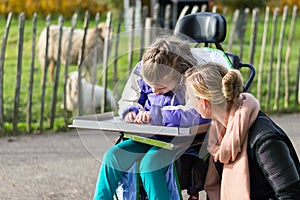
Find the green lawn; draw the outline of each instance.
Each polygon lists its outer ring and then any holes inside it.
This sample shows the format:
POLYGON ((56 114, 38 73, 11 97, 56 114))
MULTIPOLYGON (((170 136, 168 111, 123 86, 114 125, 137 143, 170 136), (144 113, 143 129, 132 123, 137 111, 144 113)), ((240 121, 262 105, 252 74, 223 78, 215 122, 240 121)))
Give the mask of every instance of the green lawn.
MULTIPOLYGON (((14 16, 11 23, 5 56, 4 71, 4 81, 3 85, 4 91, 4 120, 6 133, 10 133, 12 129, 11 123, 13 118, 17 67, 17 61, 19 33, 18 16, 14 16)), ((120 37, 120 42, 118 50, 118 56, 115 55, 115 42, 113 45, 108 62, 108 87, 120 96, 124 85, 127 81, 128 69, 128 48, 130 34, 124 32, 124 24, 123 22, 120 37), (117 61, 118 85, 113 84, 113 71, 115 59, 117 61)), ((25 25, 22 68, 21 92, 18 119, 19 120, 18 127, 20 133, 26 132, 26 122, 28 95, 28 84, 29 84, 32 41, 32 19, 26 19, 25 25)), ((284 88, 284 82, 281 83, 280 90, 281 92, 279 110, 271 110, 268 112, 299 112, 300 106, 294 105, 295 93, 294 94, 298 62, 300 37, 300 27, 296 25, 294 37, 291 48, 290 69, 290 83, 290 104, 288 108, 284 108, 283 104, 284 88)), ((279 33, 281 26, 281 17, 277 26, 277 37, 274 51, 273 76, 272 85, 266 85, 267 75, 270 64, 270 43, 272 24, 271 19, 269 23, 269 30, 263 70, 262 99, 261 103, 262 109, 265 109, 265 95, 270 87, 274 92, 275 86, 275 76, 279 33)), ((32 113, 32 127, 34 131, 39 129, 39 123, 41 107, 41 95, 42 91, 41 78, 41 68, 37 58, 35 58, 32 113)), ((57 99, 56 110, 56 115, 54 131, 65 129, 63 114, 61 107, 62 98, 63 98, 64 67, 62 64, 60 72, 60 80, 57 99)), ((47 131, 53 131, 48 129, 50 121, 51 105, 53 90, 53 83, 47 82, 47 87, 45 99, 45 112, 43 118, 45 123, 44 128, 47 131)), ((259 24, 255 50, 254 67, 258 69, 260 58, 264 14, 261 14, 259 24)), ((251 17, 249 17, 243 48, 244 50, 242 62, 249 63, 249 51, 251 31, 251 17)), ((289 17, 287 22, 283 46, 281 77, 284 81, 284 64, 287 41, 291 17, 289 17)), ((140 47, 140 36, 135 36, 133 51, 133 68, 139 59, 140 47)), ((37 36, 36 41, 38 40, 38 36, 44 27, 46 23, 44 18, 38 16, 37 23, 37 36)), ((226 16, 228 25, 226 41, 222 45, 226 51, 231 23, 231 16, 226 16)), ((6 19, 0 15, 0 28, 1 46, 6 19)), ((234 44, 232 52, 240 55, 240 46, 238 38, 234 44)), ((257 75, 251 87, 251 92, 256 96, 257 86, 257 75)), ((99 65, 97 76, 99 81, 98 84, 102 86, 102 69, 99 65)), ((78 17, 76 28, 83 28, 83 17, 78 17)), ((113 16, 114 34, 117 30, 117 16, 113 16)), ((58 24, 58 16, 53 16, 51 23, 58 24)), ((64 26, 71 26, 71 19, 65 19, 64 26)), ((88 27, 93 27, 95 23, 92 17, 88 27)), ((77 70, 77 66, 70 66, 69 72, 77 70)), ((272 109, 274 101, 274 94, 272 91, 271 104, 272 109)), ((69 113, 70 124, 73 113, 69 113)), ((105 21, 103 14, 100 21, 105 21)))

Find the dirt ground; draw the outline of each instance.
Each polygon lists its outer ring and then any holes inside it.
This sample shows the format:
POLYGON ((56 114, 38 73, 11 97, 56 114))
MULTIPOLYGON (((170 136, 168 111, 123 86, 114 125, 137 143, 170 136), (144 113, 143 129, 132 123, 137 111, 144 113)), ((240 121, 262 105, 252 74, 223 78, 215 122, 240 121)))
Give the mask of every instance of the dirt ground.
MULTIPOLYGON (((73 132, 33 135, 24 135, 12 137, 4 137, 0 138, 0 200, 85 200, 92 199, 99 169, 103 153, 114 143, 118 136, 115 134, 100 134, 96 131, 78 130, 71 131, 73 132)), ((300 156, 300 113, 289 115, 273 115, 272 118, 285 130, 292 140, 300 156)), ((187 195, 184 195, 185 200, 187 195)))

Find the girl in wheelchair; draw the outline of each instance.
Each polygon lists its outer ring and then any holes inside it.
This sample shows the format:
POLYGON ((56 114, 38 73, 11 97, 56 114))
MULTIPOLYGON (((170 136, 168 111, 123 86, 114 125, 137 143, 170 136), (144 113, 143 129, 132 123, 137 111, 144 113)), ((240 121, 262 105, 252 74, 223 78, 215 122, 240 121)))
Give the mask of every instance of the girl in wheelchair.
MULTIPOLYGON (((191 54, 190 48, 189 44, 178 40, 174 37, 170 36, 167 38, 160 38, 155 41, 142 57, 142 61, 137 64, 128 80, 119 103, 119 114, 126 122, 131 123, 150 124, 166 126, 187 127, 201 124, 209 122, 211 120, 202 118, 195 109, 187 108, 185 100, 185 86, 182 79, 184 74, 187 69, 195 65, 196 61, 191 54)), ((128 175, 138 173, 149 200, 159 199, 164 200, 173 200, 180 199, 181 195, 175 179, 166 178, 166 174, 172 164, 189 148, 189 152, 193 152, 197 157, 198 153, 197 150, 188 147, 175 150, 170 150, 138 142, 129 139, 120 142, 112 147, 105 153, 100 170, 94 197, 95 200, 112 200, 118 186, 124 177, 128 177, 128 175)), ((150 136, 150 137, 167 142, 171 141, 174 137, 166 136, 150 136)), ((131 196, 126 198, 131 199, 136 198, 131 196)))

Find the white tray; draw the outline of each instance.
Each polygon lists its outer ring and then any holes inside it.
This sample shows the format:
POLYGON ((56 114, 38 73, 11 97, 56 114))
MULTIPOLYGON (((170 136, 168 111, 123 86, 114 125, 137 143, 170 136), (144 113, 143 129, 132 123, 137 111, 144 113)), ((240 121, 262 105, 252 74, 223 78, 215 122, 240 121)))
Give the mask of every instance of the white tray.
POLYGON ((173 127, 161 126, 146 124, 141 124, 127 123, 120 119, 120 117, 114 117, 113 112, 107 112, 102 114, 97 114, 74 117, 72 121, 72 125, 69 125, 69 127, 87 129, 101 130, 105 131, 120 132, 136 134, 158 135, 175 136, 184 136, 195 135, 201 133, 205 133, 209 127, 209 123, 197 126, 187 127, 173 127))

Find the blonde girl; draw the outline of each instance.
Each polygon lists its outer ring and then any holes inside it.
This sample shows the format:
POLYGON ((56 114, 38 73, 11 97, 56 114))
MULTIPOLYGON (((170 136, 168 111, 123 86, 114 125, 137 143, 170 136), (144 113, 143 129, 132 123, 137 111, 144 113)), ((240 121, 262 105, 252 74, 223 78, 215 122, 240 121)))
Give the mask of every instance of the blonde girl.
POLYGON ((210 153, 210 161, 205 183, 205 188, 210 198, 215 200, 220 199, 224 200, 239 199, 299 199, 300 195, 300 177, 299 179, 300 165, 296 152, 291 142, 285 132, 260 110, 259 103, 255 97, 249 93, 243 93, 243 79, 239 70, 228 70, 220 64, 210 62, 205 64, 199 65, 186 71, 186 80, 188 99, 192 105, 203 117, 212 119, 211 126, 209 132, 209 142, 208 149, 210 153))

